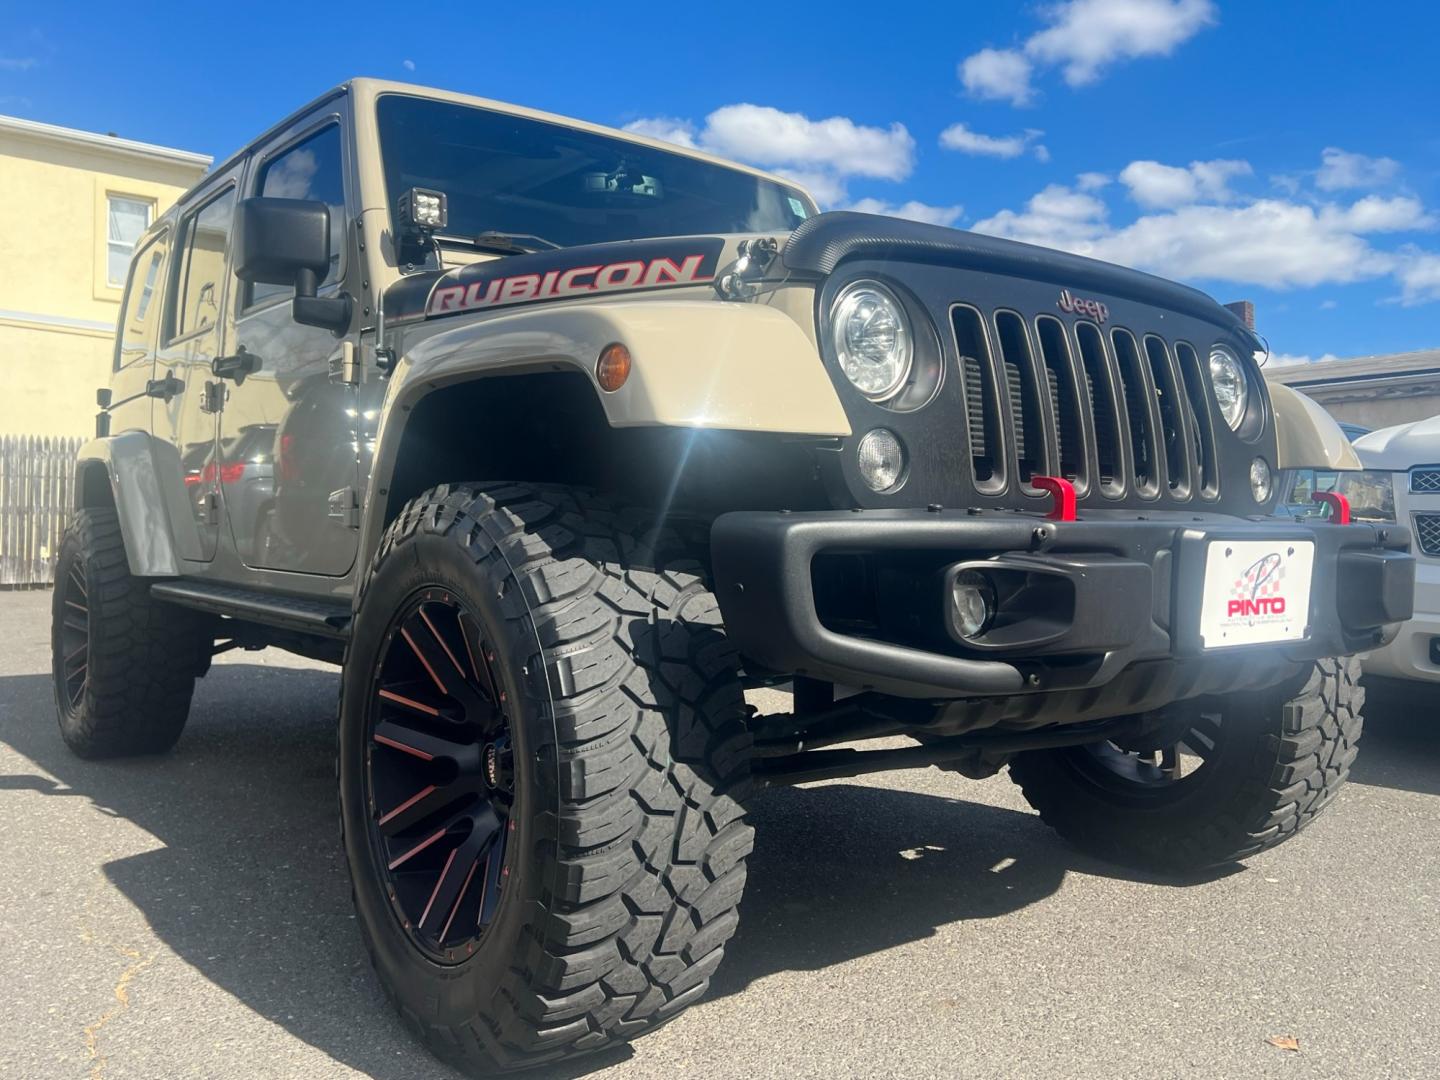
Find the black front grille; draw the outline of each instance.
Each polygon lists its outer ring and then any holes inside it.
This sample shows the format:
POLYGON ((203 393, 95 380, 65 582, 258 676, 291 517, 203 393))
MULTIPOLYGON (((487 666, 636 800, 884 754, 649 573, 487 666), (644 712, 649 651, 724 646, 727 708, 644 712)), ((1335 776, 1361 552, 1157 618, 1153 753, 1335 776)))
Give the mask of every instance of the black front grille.
POLYGON ((1414 514, 1415 537, 1420 550, 1425 554, 1431 556, 1440 556, 1440 514, 1414 514))
POLYGON ((1430 467, 1413 469, 1410 473, 1410 491, 1414 493, 1440 493, 1440 468, 1430 467))
POLYGON ((1082 497, 1094 490, 1109 498, 1186 501, 1194 497, 1212 499, 1218 492, 1215 434, 1197 351, 1186 342, 1171 344, 1157 334, 1118 329, 1106 333, 1095 323, 1083 320, 1068 326, 1056 316, 1042 314, 1029 323, 1016 312, 1000 309, 987 316, 971 305, 955 305, 950 313, 961 365, 973 482, 979 492, 1033 491, 1029 483, 1035 475, 1059 475, 1073 482, 1082 497))

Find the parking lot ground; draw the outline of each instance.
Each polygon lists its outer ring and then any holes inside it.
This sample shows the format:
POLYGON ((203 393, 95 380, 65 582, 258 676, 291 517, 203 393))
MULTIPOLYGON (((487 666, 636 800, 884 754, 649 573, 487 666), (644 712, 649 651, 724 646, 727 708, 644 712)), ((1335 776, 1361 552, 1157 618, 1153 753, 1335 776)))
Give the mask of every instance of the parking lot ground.
MULTIPOLYGON (((758 834, 741 926, 707 1000, 644 1041, 559 1075, 605 1078, 747 1077, 1423 1077, 1440 1075, 1440 693, 1376 702, 1352 780, 1330 812, 1300 838, 1251 862, 1192 881, 1154 880, 1081 857, 1030 813, 1005 775, 978 783, 932 768, 762 793, 753 805, 758 834), (1266 1043, 1280 1035, 1298 1039, 1298 1054, 1266 1043)), ((0 592, 0 982, 0 1075, 7 1077, 454 1077, 415 1046, 383 1001, 353 923, 336 824, 333 771, 334 671, 276 652, 227 654, 199 686, 189 727, 176 752, 161 759, 92 764, 71 757, 56 732, 48 670, 48 592, 0 592)))

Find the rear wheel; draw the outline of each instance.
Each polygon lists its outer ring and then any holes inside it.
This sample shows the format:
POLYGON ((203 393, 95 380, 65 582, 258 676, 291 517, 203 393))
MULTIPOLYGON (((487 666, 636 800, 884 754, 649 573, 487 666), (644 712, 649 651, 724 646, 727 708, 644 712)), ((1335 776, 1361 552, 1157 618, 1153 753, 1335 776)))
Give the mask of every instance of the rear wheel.
POLYGON ((442 486, 411 502, 387 531, 360 599, 343 677, 339 757, 342 821, 360 925, 382 982, 405 1020, 439 1056, 469 1069, 508 1070, 590 1050, 649 1031, 702 995, 735 926, 752 834, 737 800, 750 745, 736 665, 700 567, 672 535, 595 496, 562 488, 518 485, 442 486))
POLYGON ((1283 842, 1310 823, 1339 791, 1357 754, 1364 692, 1358 684, 1359 664, 1353 657, 1316 661, 1302 678, 1269 690, 1180 703, 1172 708, 1159 737, 1023 753, 1010 762, 1010 772, 1029 802, 1052 827, 1081 849, 1111 861, 1168 871, 1190 871, 1245 858, 1283 842))
POLYGON ((60 731, 67 745, 80 757, 97 758, 160 753, 172 748, 187 720, 196 675, 210 655, 211 636, 203 616, 151 599, 148 581, 130 575, 117 515, 110 509, 77 510, 65 532, 57 561, 52 606, 52 669, 60 731))

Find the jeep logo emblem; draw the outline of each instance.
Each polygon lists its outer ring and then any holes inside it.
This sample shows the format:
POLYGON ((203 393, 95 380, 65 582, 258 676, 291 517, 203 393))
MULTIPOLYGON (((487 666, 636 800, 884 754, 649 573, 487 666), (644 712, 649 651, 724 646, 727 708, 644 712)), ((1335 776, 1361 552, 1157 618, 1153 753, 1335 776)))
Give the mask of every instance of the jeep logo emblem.
POLYGON ((1102 324, 1107 321, 1109 314, 1108 306, 1095 300, 1080 298, 1072 295, 1068 289, 1063 289, 1059 296, 1058 305, 1065 313, 1087 316, 1102 324))

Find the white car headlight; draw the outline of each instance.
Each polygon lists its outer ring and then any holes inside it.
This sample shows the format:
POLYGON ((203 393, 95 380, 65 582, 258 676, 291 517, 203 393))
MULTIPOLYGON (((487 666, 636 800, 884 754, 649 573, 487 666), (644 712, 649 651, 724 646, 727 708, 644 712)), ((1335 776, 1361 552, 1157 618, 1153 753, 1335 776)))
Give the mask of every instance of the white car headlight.
POLYGON ((892 396, 903 386, 910 372, 913 360, 913 338, 903 306, 890 290, 875 282, 861 280, 845 288, 835 300, 831 313, 833 343, 841 370, 859 391, 871 400, 880 401, 892 396))
POLYGON ((1228 425, 1234 430, 1238 429, 1246 413, 1249 391, 1248 377, 1241 363, 1229 349, 1217 345, 1212 348, 1209 357, 1209 371, 1217 402, 1228 425))

